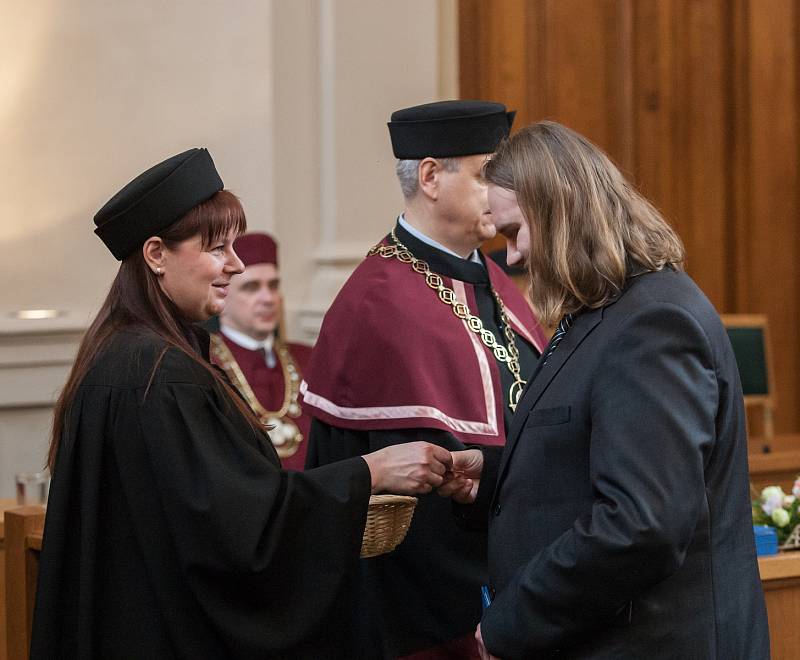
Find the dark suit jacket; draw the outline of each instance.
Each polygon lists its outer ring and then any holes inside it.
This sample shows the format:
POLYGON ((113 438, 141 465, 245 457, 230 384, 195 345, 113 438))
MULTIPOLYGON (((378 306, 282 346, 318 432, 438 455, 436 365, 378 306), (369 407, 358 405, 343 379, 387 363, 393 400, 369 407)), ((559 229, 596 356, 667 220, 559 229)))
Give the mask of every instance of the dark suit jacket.
POLYGON ((489 572, 497 597, 482 619, 482 632, 488 650, 504 659, 549 657, 558 649, 557 658, 657 658, 755 660, 769 657, 767 620, 755 555, 748 488, 747 451, 742 396, 736 364, 727 336, 713 307, 687 275, 668 269, 630 278, 623 293, 606 307, 581 313, 557 349, 531 380, 518 408, 500 467, 498 482, 489 513, 489 572))

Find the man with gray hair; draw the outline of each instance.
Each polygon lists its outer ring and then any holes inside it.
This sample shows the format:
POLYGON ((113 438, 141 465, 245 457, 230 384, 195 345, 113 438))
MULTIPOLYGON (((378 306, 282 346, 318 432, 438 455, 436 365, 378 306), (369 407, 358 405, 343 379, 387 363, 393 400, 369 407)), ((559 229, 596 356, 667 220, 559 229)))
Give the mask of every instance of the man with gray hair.
MULTIPOLYGON (((388 126, 406 207, 391 232, 372 249, 342 289, 327 314, 302 387, 304 409, 313 417, 306 467, 314 467, 390 445, 424 438, 454 451, 469 445, 504 445, 513 410, 547 340, 526 302, 502 270, 478 251, 480 244, 494 236, 482 167, 501 139, 507 137, 514 116, 502 104, 479 101, 445 101, 395 111, 388 126)), ((364 631, 363 657, 478 658, 472 634, 481 614, 480 587, 486 580, 486 539, 458 526, 448 501, 430 494, 420 499, 406 540, 388 556, 362 560, 364 587, 354 607, 353 619, 364 631)))

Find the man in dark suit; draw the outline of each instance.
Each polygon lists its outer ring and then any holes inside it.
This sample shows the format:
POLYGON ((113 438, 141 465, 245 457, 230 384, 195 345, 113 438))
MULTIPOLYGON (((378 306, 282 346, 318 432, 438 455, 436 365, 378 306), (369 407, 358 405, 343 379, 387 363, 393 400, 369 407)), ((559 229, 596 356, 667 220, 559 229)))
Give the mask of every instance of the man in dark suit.
POLYGON ((748 490, 747 450, 742 396, 736 364, 727 336, 712 305, 682 269, 683 249, 679 238, 648 202, 636 193, 602 151, 569 129, 549 121, 525 128, 503 145, 485 169, 494 224, 508 240, 508 263, 529 259, 534 307, 547 325, 559 325, 522 397, 503 453, 472 450, 456 453, 456 478, 441 491, 462 502, 478 501, 461 512, 467 520, 488 520, 490 586, 494 593, 476 634, 485 658, 656 658, 758 660, 769 657, 768 627, 755 554, 748 490))

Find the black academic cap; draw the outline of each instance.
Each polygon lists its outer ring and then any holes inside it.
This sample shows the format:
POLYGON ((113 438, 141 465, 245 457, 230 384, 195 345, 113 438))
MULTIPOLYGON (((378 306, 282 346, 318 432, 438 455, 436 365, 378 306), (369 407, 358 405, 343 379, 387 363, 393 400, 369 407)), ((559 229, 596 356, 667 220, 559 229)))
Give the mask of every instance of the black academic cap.
POLYGON ((162 231, 178 220, 193 207, 207 200, 224 187, 209 152, 203 148, 194 148, 174 156, 152 167, 135 178, 111 198, 94 216, 95 232, 118 260, 123 260, 143 244, 146 239, 162 231))
POLYGON ((499 142, 508 136, 516 111, 508 112, 503 104, 476 100, 452 100, 425 104, 394 112, 388 125, 395 157, 399 159, 421 159, 427 157, 455 157, 494 152, 499 142))

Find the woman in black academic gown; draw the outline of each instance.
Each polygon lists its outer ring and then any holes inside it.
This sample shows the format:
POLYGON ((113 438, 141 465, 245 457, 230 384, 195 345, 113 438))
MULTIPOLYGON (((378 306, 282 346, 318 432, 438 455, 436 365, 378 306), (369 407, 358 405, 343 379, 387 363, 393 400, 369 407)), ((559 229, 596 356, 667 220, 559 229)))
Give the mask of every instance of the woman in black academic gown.
POLYGON ((107 298, 83 340, 72 371, 56 406, 49 462, 53 475, 41 560, 32 639, 31 658, 309 658, 358 657, 356 635, 344 619, 371 491, 428 492, 441 483, 450 452, 424 443, 402 445, 303 473, 281 471, 278 455, 252 412, 208 359, 209 336, 195 324, 222 310, 230 277, 244 268, 232 248, 233 239, 246 229, 242 206, 223 186, 206 149, 192 149, 156 165, 124 187, 95 215, 96 233, 122 263, 107 298))

